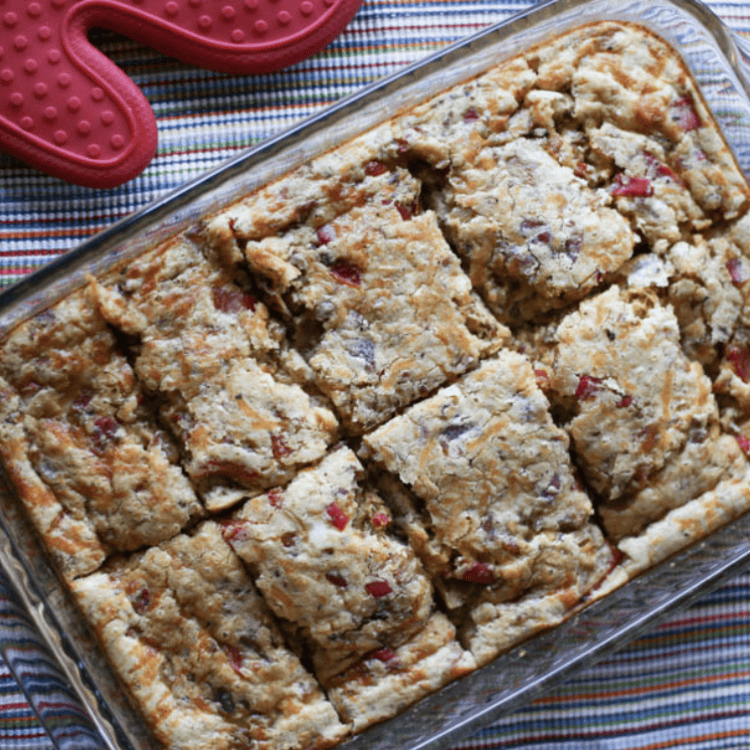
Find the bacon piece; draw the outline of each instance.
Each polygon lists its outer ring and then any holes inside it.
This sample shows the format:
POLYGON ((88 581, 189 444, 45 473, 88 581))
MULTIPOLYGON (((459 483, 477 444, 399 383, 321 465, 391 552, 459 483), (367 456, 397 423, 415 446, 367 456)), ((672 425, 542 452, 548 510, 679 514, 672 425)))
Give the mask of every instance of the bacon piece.
POLYGON ((696 111, 692 97, 689 94, 677 100, 670 105, 671 119, 682 128, 686 132, 700 128, 702 125, 701 119, 696 111))
POLYGON ((377 580, 367 583, 365 587, 368 593, 375 598, 381 598, 393 592, 388 582, 383 580, 377 580))
POLYGON ((615 178, 616 185, 611 192, 612 196, 625 197, 648 197, 653 195, 653 187, 649 178, 632 176, 628 177, 618 174, 615 178))
POLYGON ((470 568, 463 573, 461 577, 464 581, 481 584, 489 584, 494 582, 495 577, 489 565, 485 563, 475 562, 470 568))
POLYGON ((576 389, 575 396, 579 401, 583 401, 593 397, 597 393, 602 390, 603 379, 594 377, 585 374, 580 377, 578 385, 576 389))
POLYGON ((349 522, 349 517, 335 502, 330 504, 326 508, 326 512, 334 526, 339 530, 343 530, 349 522))
POLYGON ((361 272, 358 267, 343 259, 338 259, 333 265, 330 270, 331 275, 338 281, 352 287, 359 287, 361 284, 361 272))

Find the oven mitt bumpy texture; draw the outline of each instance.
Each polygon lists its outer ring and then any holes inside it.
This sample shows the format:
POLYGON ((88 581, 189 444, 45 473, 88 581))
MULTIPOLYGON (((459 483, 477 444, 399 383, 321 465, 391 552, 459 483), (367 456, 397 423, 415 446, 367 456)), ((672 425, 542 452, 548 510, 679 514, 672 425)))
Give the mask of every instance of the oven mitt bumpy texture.
POLYGON ((99 188, 113 187, 135 177, 147 166, 155 153, 157 142, 156 120, 150 105, 136 84, 119 68, 88 41, 88 31, 95 26, 110 29, 191 64, 223 72, 246 74, 264 73, 286 67, 319 51, 338 35, 358 11, 360 0, 0 0, 0 149, 42 171, 72 183, 99 188))

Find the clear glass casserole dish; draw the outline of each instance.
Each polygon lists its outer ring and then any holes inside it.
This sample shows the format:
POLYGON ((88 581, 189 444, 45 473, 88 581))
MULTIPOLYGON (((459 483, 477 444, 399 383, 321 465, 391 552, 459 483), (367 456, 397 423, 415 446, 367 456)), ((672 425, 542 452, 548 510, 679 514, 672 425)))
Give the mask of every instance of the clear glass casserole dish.
MULTIPOLYGON (((326 112, 254 148, 246 154, 122 222, 0 295, 0 336, 95 275, 192 225, 196 220, 321 153, 426 98, 552 36, 584 23, 608 18, 645 24, 673 46, 689 67, 745 174, 750 174, 750 105, 742 46, 703 5, 682 0, 678 2, 556 2, 545 4, 455 45, 339 103, 326 112)), ((570 673, 630 641, 679 606, 687 604, 746 562, 750 553, 744 541, 750 520, 745 517, 612 593, 553 630, 536 637, 496 659, 493 663, 428 697, 397 718, 370 729, 340 747, 390 748, 394 734, 409 748, 445 748, 476 729, 525 703, 570 673)), ((74 688, 91 713, 107 748, 153 747, 152 742, 122 694, 121 689, 49 564, 9 488, 2 494, 2 563, 74 688)))

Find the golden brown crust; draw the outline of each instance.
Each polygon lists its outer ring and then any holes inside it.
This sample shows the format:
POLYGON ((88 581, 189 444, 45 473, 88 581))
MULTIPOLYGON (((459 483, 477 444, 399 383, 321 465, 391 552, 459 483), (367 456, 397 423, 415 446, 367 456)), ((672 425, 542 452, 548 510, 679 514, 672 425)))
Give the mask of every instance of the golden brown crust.
POLYGON ((328 680, 326 684, 327 693, 345 721, 351 722, 353 731, 357 732, 376 722, 392 717, 425 695, 472 671, 477 665, 473 656, 459 645, 454 626, 444 614, 435 612, 416 635, 399 646, 377 648, 367 653, 343 672, 328 680))
POLYGON ((451 242, 468 259, 471 278, 497 316, 509 324, 520 319, 531 319, 579 299, 601 283, 603 277, 620 267, 632 254, 636 238, 626 218, 607 205, 611 199, 606 189, 592 190, 570 167, 560 164, 536 139, 519 137, 506 144, 484 146, 470 162, 454 168, 445 187, 436 196, 436 209, 451 242))
MULTIPOLYGON (((368 435, 363 439, 363 452, 405 482, 418 500, 403 499, 399 519, 450 608, 464 607, 476 623, 476 612, 491 607, 502 610, 510 602, 565 590, 565 612, 602 578, 612 559, 601 533, 588 522, 593 510, 589 498, 579 488, 569 456, 567 435, 553 423, 548 403, 526 358, 503 350, 493 360, 368 435)), ((474 656, 485 661, 510 643, 503 635, 495 650, 489 641, 474 656)), ((522 627, 516 637, 524 637, 522 627)), ((478 638, 489 640, 484 632, 478 638)))
POLYGON ((112 550, 130 550, 170 538, 204 513, 195 493, 178 464, 175 445, 142 406, 143 394, 125 357, 119 350, 114 337, 84 290, 18 328, 0 355, 3 398, 0 407, 3 458, 23 501, 67 578, 94 570, 112 550))
POLYGON ((158 399, 161 417, 183 447, 185 471, 198 486, 208 507, 215 510, 236 498, 227 488, 239 487, 257 492, 289 479, 297 468, 319 458, 335 439, 338 425, 332 412, 317 402, 283 370, 276 355, 281 344, 265 305, 231 279, 227 270, 207 260, 199 248, 185 237, 157 248, 100 283, 93 282, 99 307, 109 323, 133 338, 134 367, 145 388, 158 399))
POLYGON ((72 592, 94 626, 111 662, 142 707, 144 717, 164 747, 176 750, 248 747, 248 743, 259 749, 329 747, 348 732, 313 679, 284 645, 282 636, 238 558, 222 540, 220 527, 208 521, 189 536, 181 534, 169 543, 125 559, 113 560, 101 571, 75 581, 72 592))
MULTIPOLYGON (((337 214, 314 212, 293 227, 256 240, 246 237, 234 224, 234 235, 244 243, 244 254, 252 271, 268 279, 301 335, 297 341, 319 387, 330 397, 348 431, 363 432, 386 420, 400 409, 476 365, 479 360, 500 346, 505 332, 480 301, 440 231, 433 212, 420 213, 418 181, 404 168, 391 168, 381 161, 370 161, 357 192, 357 202, 336 207, 337 214)), ((295 180, 290 178, 289 191, 295 191, 295 180)))
POLYGON ((246 502, 226 524, 224 536, 253 573, 257 586, 276 615, 280 617, 311 660, 316 674, 345 721, 352 722, 357 730, 391 715, 394 706, 405 706, 466 670, 475 662, 455 640, 455 629, 436 609, 429 580, 413 550, 395 535, 390 511, 366 480, 364 468, 350 449, 342 446, 331 452, 320 464, 299 474, 289 485, 246 502), (382 684, 372 684, 372 671, 387 677, 382 684))
POLYGON ((390 512, 378 497, 361 485, 364 469, 351 450, 342 446, 325 457, 319 465, 299 473, 288 486, 246 502, 231 518, 224 535, 253 572, 257 584, 275 613, 295 627, 308 646, 319 677, 337 673, 364 654, 381 646, 396 646, 422 627, 433 609, 432 588, 413 552, 389 532, 390 512))

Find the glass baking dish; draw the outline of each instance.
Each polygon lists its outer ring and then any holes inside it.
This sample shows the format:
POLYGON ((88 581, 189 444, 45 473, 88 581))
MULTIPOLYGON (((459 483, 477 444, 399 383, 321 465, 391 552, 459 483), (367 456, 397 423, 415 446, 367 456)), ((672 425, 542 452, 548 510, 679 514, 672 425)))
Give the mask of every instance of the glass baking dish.
MULTIPOLYGON (((660 35, 678 51, 698 83, 745 176, 750 174, 750 58, 743 45, 705 6, 694 0, 561 0, 538 5, 440 52, 335 104, 331 108, 267 141, 119 223, 0 294, 0 336, 95 275, 186 228, 200 218, 274 178, 426 98, 548 38, 583 23, 608 19, 639 22, 660 35)), ((487 666, 434 693, 399 716, 339 745, 342 750, 386 750, 396 735, 404 750, 446 749, 484 725, 525 704, 567 676, 625 645, 680 607, 684 607, 750 562, 750 517, 746 515, 569 618, 564 624, 524 642, 487 666)), ((0 481, 0 562, 71 690, 91 716, 86 722, 86 747, 135 750, 155 747, 57 577, 6 481, 0 481)), ((41 715, 58 747, 81 747, 73 732, 54 735, 54 720, 41 715)), ((19 674, 20 685, 33 697, 34 687, 19 674)))

